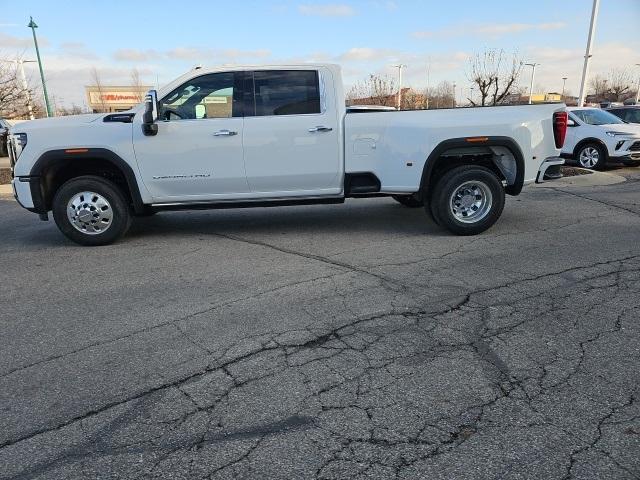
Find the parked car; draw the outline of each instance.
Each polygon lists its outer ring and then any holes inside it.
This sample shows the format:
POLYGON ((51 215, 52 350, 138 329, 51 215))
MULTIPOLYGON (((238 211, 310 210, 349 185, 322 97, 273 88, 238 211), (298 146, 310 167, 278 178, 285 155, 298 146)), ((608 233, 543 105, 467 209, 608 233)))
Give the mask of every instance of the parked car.
POLYGON ((640 105, 631 105, 627 106, 611 107, 606 110, 628 123, 640 124, 640 105))
POLYGON ((0 156, 4 157, 8 155, 8 146, 7 144, 8 140, 9 126, 8 122, 4 119, 0 117, 0 156))
POLYGON ((150 91, 144 103, 128 112, 40 119, 19 124, 11 133, 11 159, 15 176, 12 182, 18 203, 47 220, 50 210, 59 229, 70 239, 84 245, 103 245, 117 240, 128 230, 132 217, 170 209, 251 207, 343 203, 347 197, 391 196, 406 206, 423 206, 436 223, 458 235, 472 235, 486 230, 499 219, 505 203, 505 194, 518 195, 526 184, 544 180, 546 174, 558 172, 564 161, 559 156, 566 132, 567 116, 564 105, 552 104, 416 111, 346 111, 340 66, 327 64, 302 64, 261 67, 233 67, 191 70, 159 92, 150 91))
POLYGON ((582 167, 590 169, 600 169, 609 161, 617 161, 632 166, 640 166, 640 126, 627 123, 611 113, 597 108, 579 107, 569 107, 568 112, 569 117, 567 133, 562 152, 562 157, 574 159, 582 167))

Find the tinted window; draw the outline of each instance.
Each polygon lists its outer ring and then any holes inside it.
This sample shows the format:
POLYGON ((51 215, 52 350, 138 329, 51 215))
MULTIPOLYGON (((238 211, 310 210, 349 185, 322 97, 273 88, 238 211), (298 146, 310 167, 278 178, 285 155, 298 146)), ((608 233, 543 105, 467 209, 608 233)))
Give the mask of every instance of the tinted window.
POLYGON ((590 125, 596 125, 619 124, 624 123, 621 119, 610 113, 603 110, 595 109, 583 109, 581 110, 573 110, 572 113, 576 116, 583 122, 590 125))
POLYGON ((232 72, 224 72, 205 75, 192 79, 174 90, 160 101, 160 118, 166 120, 224 118, 241 115, 239 102, 234 100, 236 74, 232 72))
POLYGON ((318 76, 317 71, 310 71, 292 70, 282 71, 256 71, 254 75, 255 95, 255 114, 259 116, 280 115, 309 114, 320 113, 320 98, 318 76))
POLYGON ((626 121, 632 123, 640 123, 640 109, 623 109, 625 110, 620 110, 616 112, 615 111, 616 115, 620 117, 626 121))

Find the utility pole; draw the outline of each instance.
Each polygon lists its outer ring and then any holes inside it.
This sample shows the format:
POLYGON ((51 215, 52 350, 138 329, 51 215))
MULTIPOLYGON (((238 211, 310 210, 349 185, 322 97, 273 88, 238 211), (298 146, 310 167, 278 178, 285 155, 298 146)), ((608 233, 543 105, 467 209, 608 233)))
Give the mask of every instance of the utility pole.
MULTIPOLYGON (((638 77, 638 82, 636 95, 635 102, 636 106, 639 103, 640 99, 640 73, 638 77)), ((634 65, 637 67, 640 67, 640 63, 634 65)))
POLYGON ((593 5, 589 31, 584 62, 578 106, 581 107, 584 105, 586 97, 586 88, 588 80, 589 69, 589 65, 592 54, 591 53, 593 44, 595 28, 596 24, 600 0, 594 0, 593 5))
POLYGON ((402 101, 402 69, 408 66, 403 64, 399 64, 397 65, 392 65, 393 67, 398 69, 398 83, 397 104, 397 109, 401 111, 402 101))
POLYGON ((456 84, 455 80, 452 84, 453 89, 452 102, 452 108, 455 108, 456 104, 456 84))
POLYGON ((429 99, 430 79, 430 60, 427 66, 427 70, 426 75, 427 85, 425 93, 426 93, 426 97, 425 102, 427 111, 429 108, 429 99))
POLYGON ((568 77, 562 77, 563 83, 562 91, 561 96, 561 100, 564 101, 565 87, 566 81, 568 77))
POLYGON ((473 106, 473 94, 474 88, 472 85, 470 88, 470 96, 469 98, 471 106, 473 106))
POLYGON ((532 67, 532 71, 530 84, 529 95, 529 99, 528 103, 532 105, 532 93, 534 82, 536 65, 537 66, 541 65, 537 63, 525 63, 525 66, 530 66, 532 67))
POLYGON ((32 29, 33 37, 41 79, 42 84, 45 103, 47 113, 47 117, 52 117, 52 113, 48 97, 42 63, 39 51, 35 29, 39 27, 34 21, 32 17, 30 17, 30 21, 27 26, 32 29))

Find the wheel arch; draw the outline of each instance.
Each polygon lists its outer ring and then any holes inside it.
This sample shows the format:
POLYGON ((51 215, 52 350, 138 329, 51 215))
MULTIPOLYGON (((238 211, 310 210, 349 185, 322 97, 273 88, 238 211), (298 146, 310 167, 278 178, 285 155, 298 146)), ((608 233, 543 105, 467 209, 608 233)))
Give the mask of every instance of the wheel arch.
POLYGON ((141 213, 145 210, 134 171, 128 163, 111 150, 99 148, 75 148, 73 149, 51 150, 42 154, 34 164, 30 173, 31 180, 30 184, 35 210, 39 213, 45 213, 51 209, 51 203, 56 190, 63 183, 69 179, 84 175, 96 175, 105 177, 121 188, 131 204, 135 213, 141 213))
MULTIPOLYGON (((442 141, 433 149, 426 160, 421 179, 420 192, 425 192, 429 195, 435 180, 441 175, 452 168, 461 165, 477 163, 486 166, 508 179, 509 174, 504 171, 509 165, 501 165, 492 158, 491 161, 476 162, 472 159, 480 156, 477 152, 479 148, 485 147, 497 149, 503 149, 510 154, 515 171, 512 176, 512 182, 508 182, 504 192, 511 195, 518 195, 521 191, 524 184, 525 167, 524 154, 515 140, 509 137, 499 136, 478 136, 474 137, 455 138, 442 141), (463 159, 465 152, 469 152, 470 159, 463 159), (443 155, 449 151, 454 152, 452 156, 443 155), (456 159, 457 154, 460 158, 456 159)), ((494 149, 492 154, 484 153, 484 156, 497 156, 494 149)))
POLYGON ((587 144, 593 143, 599 146, 604 150, 605 154, 605 160, 609 159, 609 153, 607 145, 602 140, 595 137, 588 137, 579 141, 574 148, 573 153, 573 159, 577 159, 578 154, 579 150, 587 144))

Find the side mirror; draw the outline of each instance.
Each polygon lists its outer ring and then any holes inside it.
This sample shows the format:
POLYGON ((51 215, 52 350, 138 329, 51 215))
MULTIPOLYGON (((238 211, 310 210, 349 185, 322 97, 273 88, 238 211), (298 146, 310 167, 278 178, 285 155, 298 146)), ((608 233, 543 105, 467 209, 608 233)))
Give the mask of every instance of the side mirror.
POLYGON ((576 122, 574 120, 570 119, 568 119, 567 122, 567 126, 569 127, 573 127, 577 126, 576 122))
POLYGON ((145 110, 143 116, 142 129, 145 136, 155 136, 158 131, 158 127, 157 123, 158 117, 158 109, 157 90, 150 90, 145 97, 145 110))

